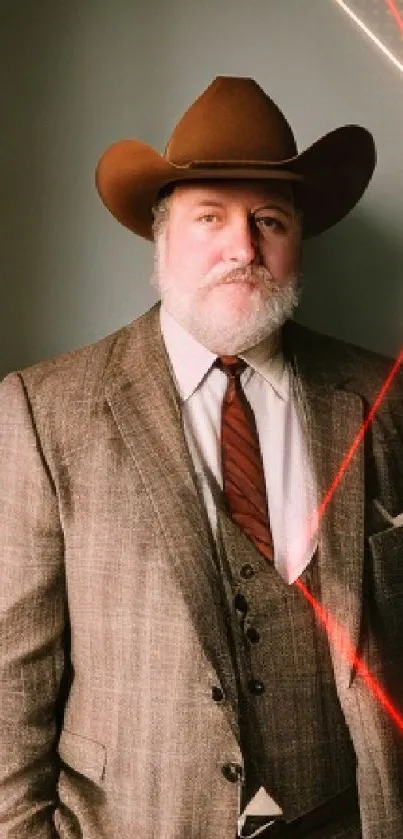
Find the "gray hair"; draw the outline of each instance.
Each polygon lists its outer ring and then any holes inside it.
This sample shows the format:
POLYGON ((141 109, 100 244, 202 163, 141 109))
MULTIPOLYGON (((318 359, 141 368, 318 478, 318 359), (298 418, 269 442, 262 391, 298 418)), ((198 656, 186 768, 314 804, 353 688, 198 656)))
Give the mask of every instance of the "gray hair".
POLYGON ((163 194, 155 203, 152 208, 153 220, 152 229, 154 241, 162 234, 168 221, 170 207, 172 196, 172 191, 167 194, 163 194))

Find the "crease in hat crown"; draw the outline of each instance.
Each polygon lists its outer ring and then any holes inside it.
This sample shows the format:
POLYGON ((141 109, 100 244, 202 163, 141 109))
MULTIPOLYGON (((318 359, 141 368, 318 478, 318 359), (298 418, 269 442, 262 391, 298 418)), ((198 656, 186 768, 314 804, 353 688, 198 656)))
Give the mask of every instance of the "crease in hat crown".
POLYGON ((199 162, 203 164, 225 162, 230 163, 259 162, 267 164, 294 157, 297 153, 297 148, 291 128, 276 104, 272 100, 253 79, 218 76, 187 110, 177 124, 166 146, 164 154, 165 159, 175 165, 181 166, 199 162), (231 129, 224 137, 221 131, 222 127, 231 124, 231 129), (205 126, 208 114, 209 127, 205 126))
POLYGON ((280 179, 300 182, 300 198, 304 221, 304 237, 316 235, 341 220, 355 205, 365 191, 373 172, 376 156, 373 138, 366 129, 355 125, 342 126, 332 130, 299 154, 289 122, 278 106, 253 79, 219 75, 184 113, 174 128, 162 154, 140 140, 126 139, 113 143, 100 157, 96 171, 96 185, 103 203, 119 222, 135 233, 152 241, 152 208, 162 191, 171 184, 194 181, 229 180, 261 180, 280 179))

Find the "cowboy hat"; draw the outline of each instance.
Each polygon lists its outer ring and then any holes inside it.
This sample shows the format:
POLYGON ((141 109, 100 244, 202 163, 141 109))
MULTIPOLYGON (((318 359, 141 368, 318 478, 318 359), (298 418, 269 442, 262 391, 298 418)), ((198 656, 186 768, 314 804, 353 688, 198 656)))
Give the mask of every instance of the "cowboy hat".
POLYGON ((152 208, 162 190, 172 184, 193 181, 238 179, 281 180, 298 183, 298 198, 304 221, 304 237, 316 235, 338 222, 355 206, 365 190, 374 170, 376 154, 372 135, 364 128, 354 125, 340 127, 330 132, 299 154, 291 128, 278 107, 253 79, 233 77, 217 77, 185 113, 176 126, 162 155, 146 144, 134 139, 121 140, 108 148, 97 163, 96 185, 103 202, 118 221, 140 236, 152 240, 152 208))

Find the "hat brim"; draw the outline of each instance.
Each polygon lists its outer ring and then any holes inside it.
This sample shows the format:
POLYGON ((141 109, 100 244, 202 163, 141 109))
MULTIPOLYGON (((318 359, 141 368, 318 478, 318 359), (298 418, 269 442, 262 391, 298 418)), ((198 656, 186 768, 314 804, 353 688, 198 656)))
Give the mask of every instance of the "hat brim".
POLYGON ((152 208, 162 190, 171 184, 193 181, 232 180, 285 180, 299 183, 298 198, 303 214, 303 234, 305 238, 319 234, 335 224, 351 211, 363 194, 372 176, 376 161, 375 145, 371 134, 361 126, 347 125, 336 129, 321 138, 300 154, 290 159, 279 161, 220 161, 208 162, 194 161, 184 166, 177 166, 160 155, 151 147, 137 140, 122 140, 109 147, 100 158, 96 172, 96 185, 102 201, 118 221, 133 232, 152 241, 152 208))

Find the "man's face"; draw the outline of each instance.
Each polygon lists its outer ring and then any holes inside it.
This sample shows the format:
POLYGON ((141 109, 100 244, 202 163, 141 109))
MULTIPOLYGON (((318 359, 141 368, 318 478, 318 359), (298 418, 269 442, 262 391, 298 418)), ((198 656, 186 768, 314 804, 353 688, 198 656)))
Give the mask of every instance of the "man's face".
POLYGON ((167 224, 156 239, 155 280, 165 307, 194 337, 214 352, 226 354, 239 352, 257 343, 280 327, 296 306, 301 246, 301 221, 293 203, 290 185, 278 182, 228 182, 176 186, 171 197, 167 224))

